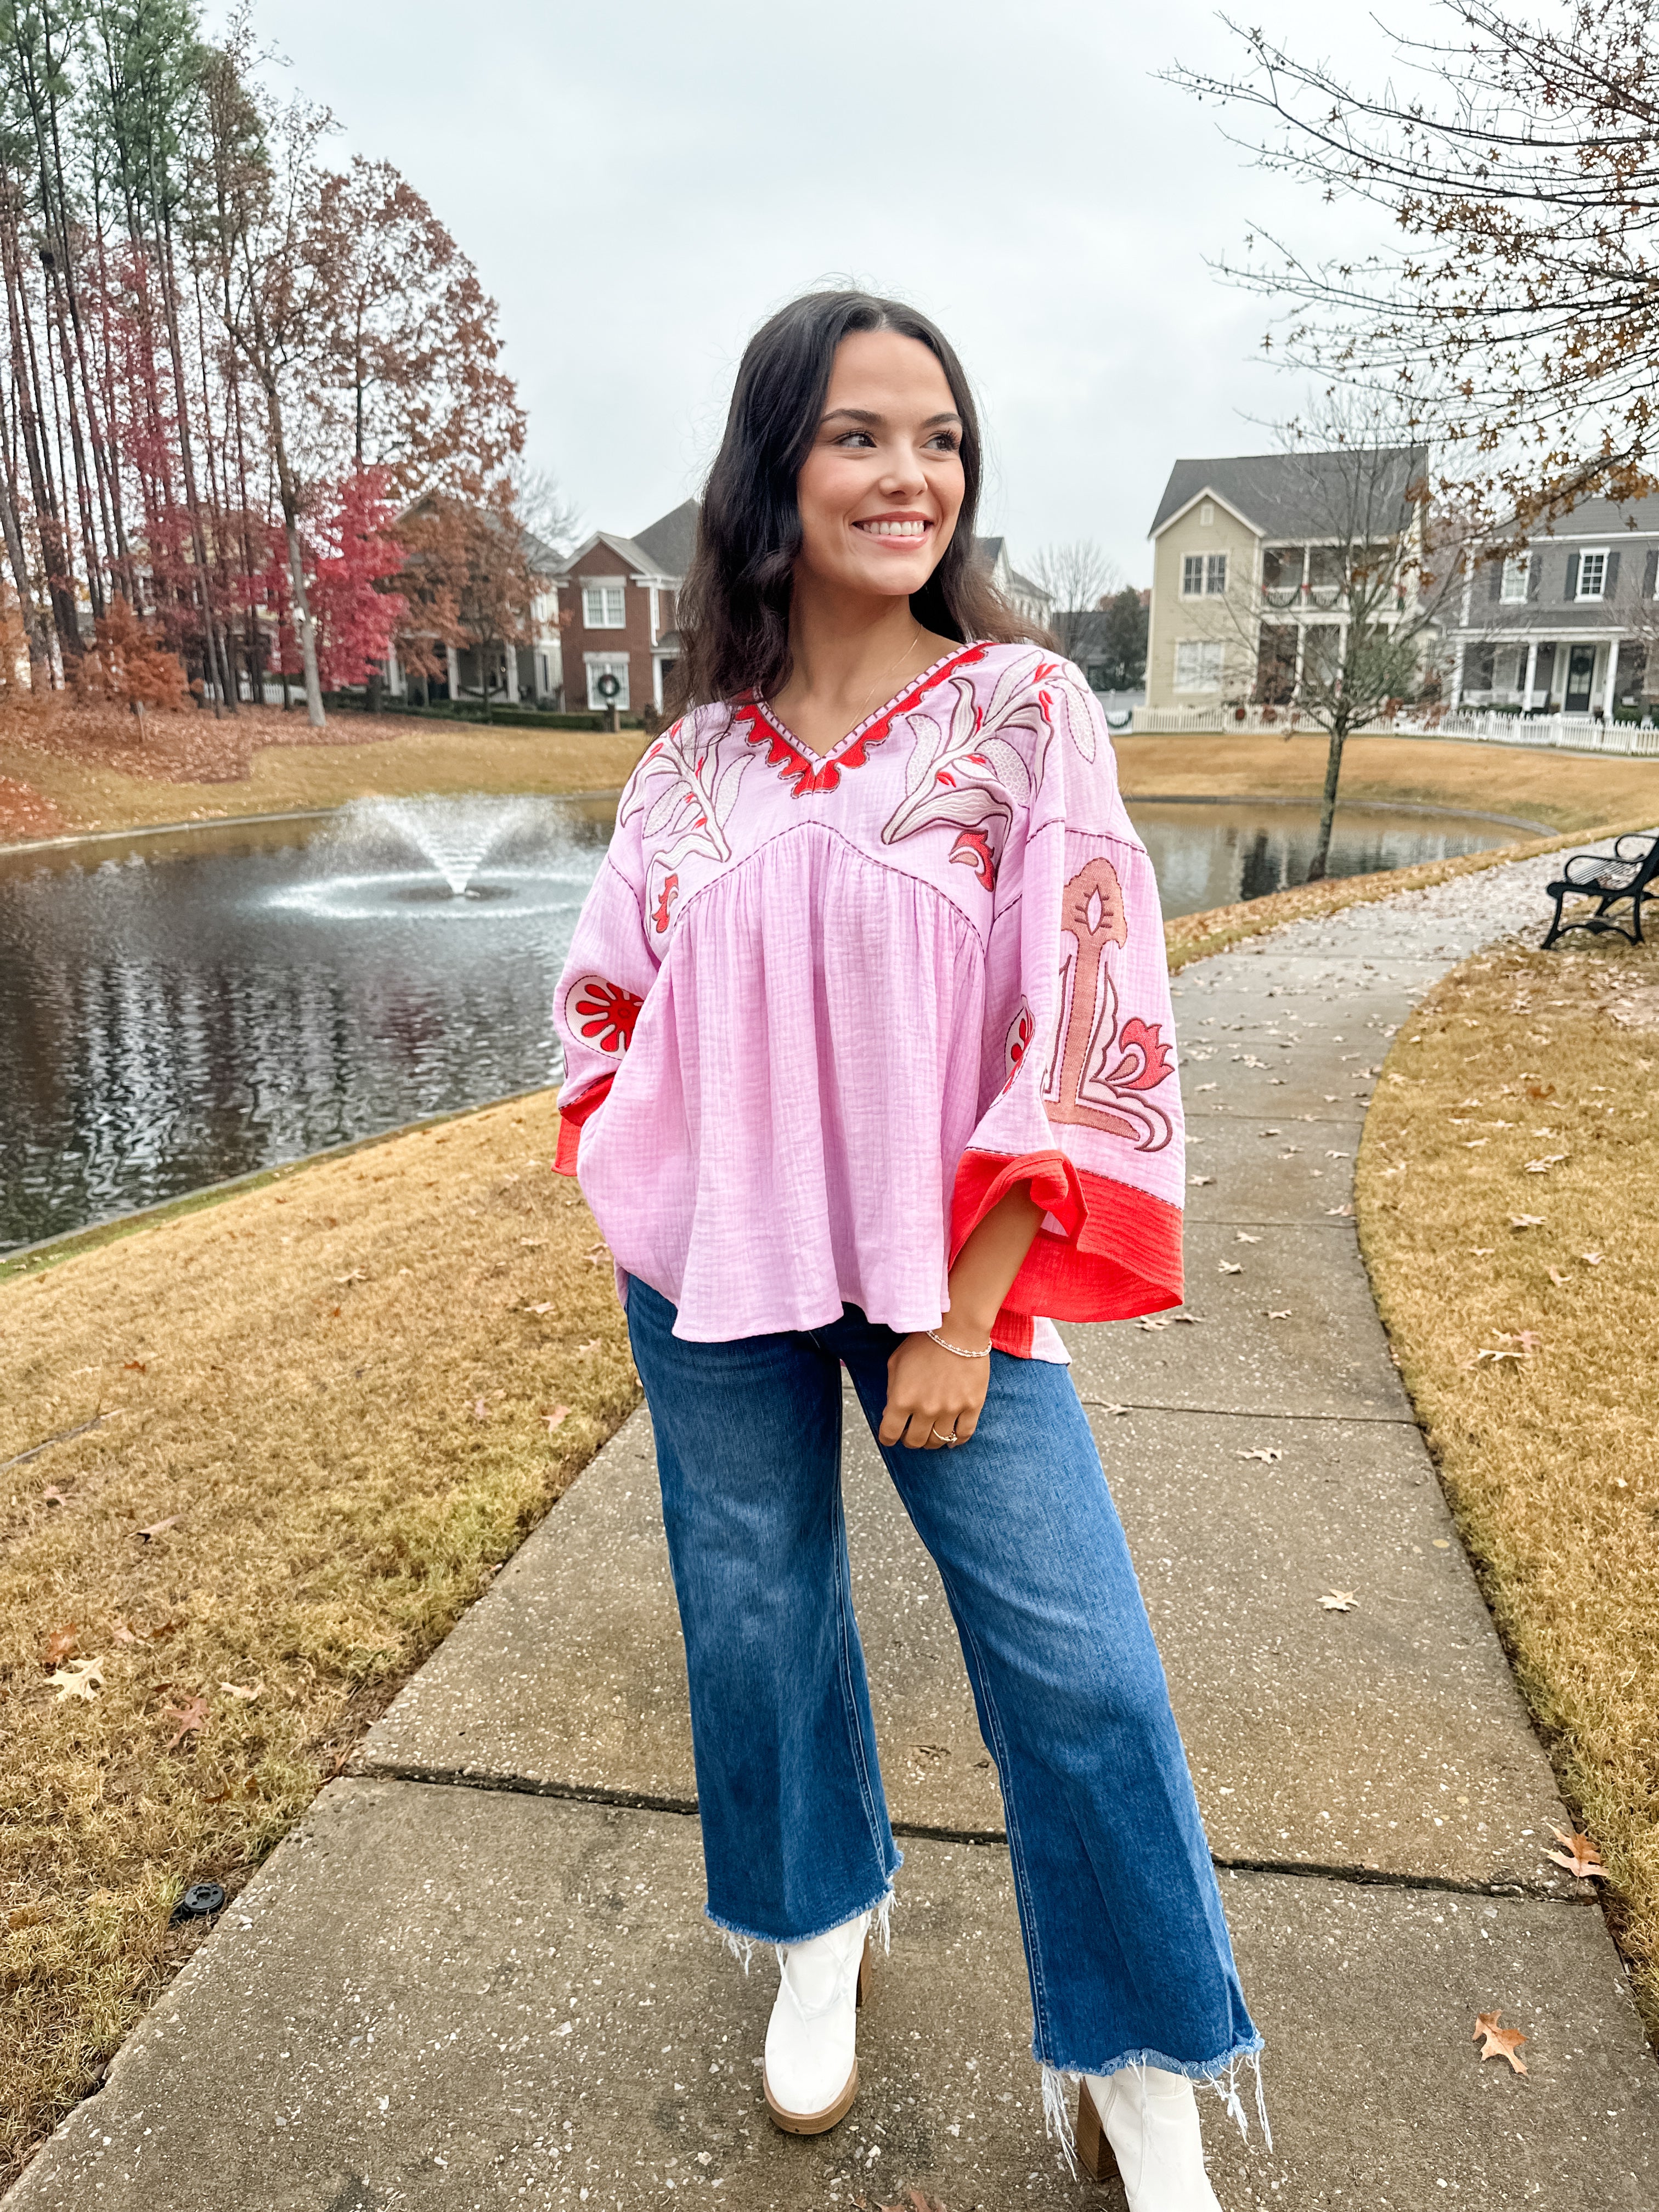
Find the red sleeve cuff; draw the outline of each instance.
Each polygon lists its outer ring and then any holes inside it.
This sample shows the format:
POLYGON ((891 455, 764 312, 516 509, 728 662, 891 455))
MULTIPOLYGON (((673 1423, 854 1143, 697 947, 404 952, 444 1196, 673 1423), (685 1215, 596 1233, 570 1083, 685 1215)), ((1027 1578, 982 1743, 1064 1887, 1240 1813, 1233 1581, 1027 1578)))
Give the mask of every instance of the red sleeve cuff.
POLYGON ((581 1094, 570 1106, 561 1106, 558 1137, 552 1168, 554 1172, 573 1176, 576 1176, 580 1128, 607 1097, 616 1077, 610 1073, 581 1094))
POLYGON ((952 1264, 970 1234, 1010 1190, 1024 1183, 1060 1230, 1041 1228, 998 1316, 991 1339, 1000 1349, 1030 1357, 1033 1317, 1097 1322, 1130 1318, 1178 1305, 1182 1297, 1182 1210, 1129 1185, 1080 1169, 1057 1149, 1017 1157, 969 1151, 959 1164, 953 1195, 950 1258, 952 1264))

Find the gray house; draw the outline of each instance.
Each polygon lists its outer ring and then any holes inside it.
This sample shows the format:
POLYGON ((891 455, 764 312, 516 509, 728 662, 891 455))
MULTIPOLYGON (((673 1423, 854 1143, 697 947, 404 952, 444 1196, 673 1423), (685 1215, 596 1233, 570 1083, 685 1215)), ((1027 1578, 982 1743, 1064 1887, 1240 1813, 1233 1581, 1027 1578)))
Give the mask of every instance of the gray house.
POLYGON ((1537 533, 1521 551, 1483 562, 1471 574, 1450 640, 1454 651, 1454 705, 1613 717, 1615 708, 1644 709, 1656 696, 1650 675, 1650 650, 1659 635, 1659 496, 1620 507, 1602 501, 1587 501, 1549 530, 1537 533))

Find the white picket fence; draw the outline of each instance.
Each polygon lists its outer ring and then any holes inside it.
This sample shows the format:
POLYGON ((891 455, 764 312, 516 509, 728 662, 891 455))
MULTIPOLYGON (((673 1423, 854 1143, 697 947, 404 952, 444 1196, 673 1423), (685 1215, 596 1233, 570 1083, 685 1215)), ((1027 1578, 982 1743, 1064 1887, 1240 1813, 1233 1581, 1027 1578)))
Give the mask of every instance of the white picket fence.
MULTIPOLYGON (((1368 725, 1361 734, 1489 743, 1630 757, 1659 757, 1659 729, 1622 722, 1605 723, 1590 715, 1515 715, 1460 709, 1431 718, 1403 714, 1389 721, 1368 725)), ((1243 708, 1135 708, 1133 733, 1199 734, 1318 733, 1306 715, 1252 706, 1243 708)))

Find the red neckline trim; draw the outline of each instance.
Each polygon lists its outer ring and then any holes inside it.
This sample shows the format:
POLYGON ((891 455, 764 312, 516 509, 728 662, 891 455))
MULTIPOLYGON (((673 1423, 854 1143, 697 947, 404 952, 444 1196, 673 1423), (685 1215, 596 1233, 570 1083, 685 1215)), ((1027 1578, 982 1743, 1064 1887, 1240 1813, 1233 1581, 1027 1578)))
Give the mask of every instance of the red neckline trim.
POLYGON ((767 725, 765 732, 751 728, 746 741, 755 744, 764 742, 769 732, 769 763, 779 767, 784 780, 795 779, 793 795, 798 798, 834 791, 839 784, 842 771, 865 765, 871 750, 886 739, 894 720, 910 708, 951 671, 981 659, 988 647, 978 642, 961 647, 933 665, 848 733, 826 754, 816 755, 796 740, 763 699, 752 695, 737 706, 738 715, 767 725))

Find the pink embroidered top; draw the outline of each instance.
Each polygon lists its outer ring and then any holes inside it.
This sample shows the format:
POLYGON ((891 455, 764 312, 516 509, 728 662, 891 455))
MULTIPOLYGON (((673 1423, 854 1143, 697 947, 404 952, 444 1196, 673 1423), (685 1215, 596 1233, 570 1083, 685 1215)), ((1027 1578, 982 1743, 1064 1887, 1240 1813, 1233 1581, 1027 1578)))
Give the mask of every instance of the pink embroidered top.
POLYGON ((610 850, 580 915, 555 1010, 567 1060, 557 1166, 577 1176, 623 1276, 638 1276, 677 1305, 679 1337, 708 1341, 824 1325, 850 1303, 901 1333, 939 1326, 954 1254, 1007 1189, 1025 1182, 1047 1214, 993 1333, 1006 1352, 1064 1360, 1054 1319, 1109 1321, 1180 1303, 1182 1133, 1160 911, 1151 863, 1121 805, 1105 722, 1078 669, 1026 645, 972 644, 952 652, 821 758, 800 746, 760 701, 698 708, 653 742, 623 790, 610 850))

